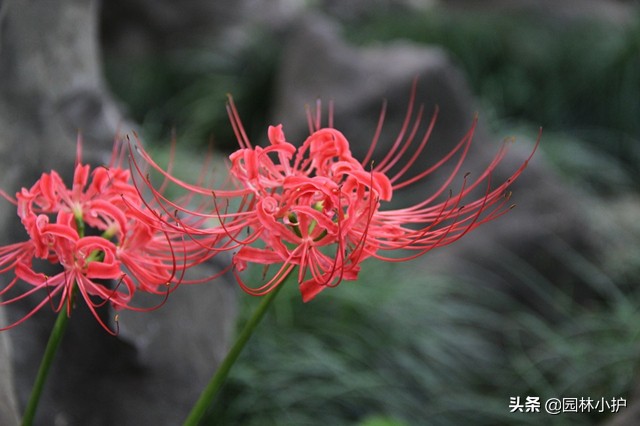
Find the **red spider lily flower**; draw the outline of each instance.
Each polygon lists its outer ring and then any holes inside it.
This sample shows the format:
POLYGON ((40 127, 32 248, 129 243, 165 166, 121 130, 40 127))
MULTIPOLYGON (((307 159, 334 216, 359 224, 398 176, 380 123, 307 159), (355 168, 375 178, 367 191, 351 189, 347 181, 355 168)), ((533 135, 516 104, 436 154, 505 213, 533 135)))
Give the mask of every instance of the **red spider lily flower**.
POLYGON ((55 311, 65 308, 70 315, 76 288, 100 325, 108 331, 112 332, 95 310, 107 302, 117 309, 149 310, 133 306, 132 301, 135 291, 141 291, 163 295, 163 300, 180 282, 184 269, 199 262, 205 252, 201 246, 166 228, 156 215, 149 212, 132 180, 131 172, 121 167, 125 152, 119 143, 115 144, 110 165, 91 170, 90 166, 81 164, 81 140, 79 142, 72 188, 67 187, 57 172, 44 173, 30 189, 24 188, 16 194, 15 199, 0 190, 0 195, 17 206, 17 211, 29 240, 0 247, 0 274, 13 275, 0 289, 0 307, 37 294, 44 295, 33 309, 22 318, 1 330, 10 328, 23 322, 49 302, 55 311), (48 276, 42 271, 46 263, 57 265, 63 270, 54 276, 48 276), (18 282, 26 282, 29 286, 25 291, 18 288, 18 282), (89 229, 100 236, 86 235, 89 229), (110 283, 116 281, 116 286, 111 288, 110 283))
POLYGON ((348 139, 330 124, 321 128, 319 112, 315 118, 308 114, 310 135, 298 148, 287 141, 281 125, 268 127, 269 146, 253 146, 246 135, 232 100, 228 103, 228 111, 240 148, 229 157, 229 172, 234 186, 216 190, 180 181, 162 169, 140 148, 143 159, 167 179, 195 196, 213 199, 212 205, 194 210, 170 201, 152 188, 154 200, 164 207, 169 226, 185 232, 204 247, 234 251, 233 264, 240 286, 251 295, 263 295, 278 287, 295 267, 303 301, 309 301, 325 288, 338 285, 341 281, 357 279, 362 261, 370 257, 391 261, 403 261, 420 256, 435 248, 450 244, 480 225, 497 218, 510 209, 508 188, 523 171, 537 148, 506 181, 494 187, 490 186, 490 176, 507 153, 508 145, 503 145, 485 171, 471 181, 467 173, 456 193, 450 187, 460 173, 471 144, 476 124, 448 154, 433 165, 408 178, 407 171, 415 164, 427 144, 437 116, 437 110, 422 138, 416 137, 422 114, 422 107, 412 122, 415 94, 414 85, 403 127, 391 148, 381 161, 373 163, 371 158, 380 135, 385 113, 384 107, 368 154, 361 162, 353 157, 348 139), (397 209, 384 209, 384 203, 391 200, 395 191, 426 179, 446 164, 452 165, 452 170, 435 192, 417 204, 397 209), (249 264, 274 265, 278 270, 262 285, 250 288, 239 275, 249 264), (218 226, 204 227, 206 219, 218 221, 218 226), (390 256, 387 252, 401 253, 390 256))
MULTIPOLYGON (((76 286, 91 311, 103 328, 110 330, 96 312, 96 308, 104 305, 107 301, 117 308, 127 308, 135 289, 129 285, 125 290, 121 284, 112 290, 104 280, 119 280, 123 273, 116 257, 116 248, 113 242, 101 237, 91 236, 80 238, 73 229, 64 225, 52 224, 46 226, 43 232, 51 241, 50 247, 55 253, 57 262, 62 266, 63 271, 53 276, 49 276, 34 270, 33 262, 34 258, 26 256, 21 262, 17 262, 14 269, 15 277, 12 283, 20 280, 30 284, 32 288, 2 303, 12 303, 40 291, 45 291, 47 295, 30 313, 11 326, 21 323, 46 304, 51 303, 59 294, 60 300, 53 310, 58 311, 66 305, 67 315, 70 315, 74 298, 73 294, 76 286)), ((9 290, 9 285, 2 292, 9 290)))

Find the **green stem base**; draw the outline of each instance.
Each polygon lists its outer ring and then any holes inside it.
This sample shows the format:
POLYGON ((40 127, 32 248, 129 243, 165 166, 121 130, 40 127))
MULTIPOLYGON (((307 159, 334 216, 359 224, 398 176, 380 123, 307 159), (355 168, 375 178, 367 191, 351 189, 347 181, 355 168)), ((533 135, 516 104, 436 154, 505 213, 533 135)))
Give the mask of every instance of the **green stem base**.
POLYGON ((228 376, 229 372, 258 324, 261 320, 277 294, 281 287, 285 286, 287 279, 272 291, 263 297, 259 305, 247 322, 241 331, 233 345, 202 393, 183 424, 185 426, 197 426, 210 406, 228 376))
POLYGON ((66 309, 63 307, 58 314, 45 349, 43 357, 41 361, 34 385, 22 419, 22 426, 31 426, 34 420, 38 404, 55 355, 68 324, 69 318, 66 309))

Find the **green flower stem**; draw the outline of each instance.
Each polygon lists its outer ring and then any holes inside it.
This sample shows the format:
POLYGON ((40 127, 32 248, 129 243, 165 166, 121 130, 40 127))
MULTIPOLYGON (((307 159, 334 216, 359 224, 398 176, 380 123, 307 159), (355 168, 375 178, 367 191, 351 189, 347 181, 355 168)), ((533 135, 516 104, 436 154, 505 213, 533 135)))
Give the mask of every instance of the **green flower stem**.
MULTIPOLYGON (((45 349, 45 352, 41 361, 34 385, 31 392, 23 417, 21 426, 31 426, 33 423, 41 395, 55 355, 59 346, 68 324, 69 318, 67 311, 63 305, 58 314, 45 349)), ((84 237, 85 228, 81 216, 75 215, 79 236, 84 237)), ((69 303, 72 304, 78 286, 74 284, 70 296, 69 303)))
POLYGON ((202 393, 183 424, 183 426, 197 426, 218 393, 238 357, 257 326, 260 322, 275 297, 279 291, 288 281, 288 277, 272 291, 263 297, 259 305, 247 322, 241 331, 227 355, 202 393))
POLYGON ((55 354, 67 327, 69 318, 64 307, 59 312, 47 344, 45 350, 37 375, 22 421, 22 426, 28 426, 32 425, 43 389, 46 380, 55 354))

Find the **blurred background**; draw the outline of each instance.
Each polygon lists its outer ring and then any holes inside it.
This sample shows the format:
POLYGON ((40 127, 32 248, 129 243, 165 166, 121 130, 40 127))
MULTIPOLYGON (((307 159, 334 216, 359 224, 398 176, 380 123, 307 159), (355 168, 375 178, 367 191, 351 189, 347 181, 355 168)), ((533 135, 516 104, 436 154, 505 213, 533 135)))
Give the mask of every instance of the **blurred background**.
MULTIPOLYGON (((165 1, 151 7, 142 2, 105 2, 101 26, 107 82, 129 117, 140 124, 144 139, 160 156, 175 132, 183 162, 199 164, 197 152, 210 144, 225 153, 237 146, 224 110, 227 93, 232 94, 254 144, 265 143, 266 125, 284 122, 289 140, 301 142, 305 130, 304 105, 317 98, 336 101, 336 121, 365 146, 371 135, 384 97, 402 118, 413 76, 420 76, 419 89, 428 105, 439 104, 444 119, 441 136, 455 144, 464 133, 476 111, 481 119, 479 139, 497 141, 514 136, 525 152, 543 126, 542 142, 529 179, 515 190, 516 209, 506 225, 495 223, 476 239, 406 264, 366 263, 359 282, 347 282, 304 305, 295 287, 287 288, 241 358, 209 418, 209 425, 290 425, 353 424, 365 426, 541 424, 566 425, 635 424, 639 353, 640 203, 640 16, 637 1, 420 1, 412 0, 272 2, 188 2, 178 11, 165 1), (560 414, 510 412, 510 398, 540 397, 541 402, 554 397, 626 398, 628 405, 616 416, 609 409, 560 414)), ((256 303, 250 297, 240 295, 240 324, 256 303)))
MULTIPOLYGON (((99 97, 118 112, 106 130, 85 119, 90 110, 82 103, 81 126, 92 138, 103 140, 119 126, 135 128, 155 158, 167 158, 173 137, 178 145, 176 175, 195 181, 205 150, 212 149, 222 158, 237 146, 225 109, 227 94, 232 95, 252 142, 265 143, 267 125, 284 123, 289 141, 300 143, 306 134, 305 106, 318 99, 335 102, 336 126, 346 134, 357 154, 368 148, 383 100, 389 101, 383 141, 392 141, 403 119, 413 79, 418 76, 418 100, 426 105, 425 126, 436 104, 440 109, 431 155, 435 156, 465 135, 476 112, 480 122, 468 170, 482 169, 504 140, 517 139, 500 178, 508 176, 530 152, 542 126, 540 149, 514 189, 515 210, 451 246, 406 263, 365 262, 360 279, 326 291, 310 303, 303 304, 296 286, 285 288, 246 349, 207 419, 207 425, 322 425, 395 426, 418 425, 634 425, 640 422, 639 368, 640 350, 640 221, 640 3, 634 0, 358 0, 347 2, 331 0, 217 1, 104 0, 95 11, 104 86, 99 97), (628 405, 615 414, 610 407, 559 414, 512 412, 512 399, 529 397, 607 400, 623 397, 628 405)), ((258 301, 238 291, 238 327, 247 318, 258 301)), ((430 183, 398 196, 400 205, 424 198, 430 183)), ((205 315, 192 325, 207 330, 205 315)), ((219 320, 216 308, 211 308, 211 324, 219 320)), ((174 362, 190 362, 188 354, 174 362)))

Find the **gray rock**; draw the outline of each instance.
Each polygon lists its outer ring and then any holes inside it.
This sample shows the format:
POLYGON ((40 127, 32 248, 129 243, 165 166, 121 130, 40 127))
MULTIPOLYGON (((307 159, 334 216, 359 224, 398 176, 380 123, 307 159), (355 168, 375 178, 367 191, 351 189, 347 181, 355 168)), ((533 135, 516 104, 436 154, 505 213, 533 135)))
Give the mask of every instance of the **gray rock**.
MULTIPOLYGON (((181 288, 170 297, 160 310, 144 313, 122 313, 120 317, 122 331, 116 338, 106 334, 81 302, 73 311, 68 328, 56 357, 37 413, 36 425, 175 425, 184 418, 227 349, 229 336, 235 320, 235 294, 224 278, 215 283, 181 288)), ((95 164, 106 164, 116 134, 130 129, 103 83, 97 35, 98 1, 56 0, 44 2, 6 0, 0 4, 0 186, 9 193, 15 193, 21 186, 29 186, 44 172, 56 169, 68 179, 72 174, 78 130, 84 135, 83 161, 95 164)), ((17 415, 26 405, 55 315, 46 307, 24 323, 0 334, 0 425, 17 425, 17 415)), ((0 245, 23 240, 26 236, 20 225, 13 206, 3 200, 0 204, 0 245)), ((25 300, 0 308, 0 324, 11 324, 29 312, 34 302, 25 300)), ((113 321, 114 313, 107 306, 99 312, 107 322, 113 321)), ((219 270, 221 265, 212 264, 203 267, 202 273, 219 270)))
MULTIPOLYGON (((13 378, 13 370, 11 348, 9 335, 6 333, 0 333, 0 379, 0 407, 0 424, 10 426, 19 424, 19 417, 13 378)), ((7 324, 4 314, 4 311, 0 309, 0 327, 7 324)))
MULTIPOLYGON (((439 159, 468 132, 477 108, 464 77, 449 56, 439 48, 421 46, 404 41, 365 47, 351 46, 341 38, 338 27, 313 14, 288 34, 278 77, 273 124, 282 123, 289 142, 301 143, 309 132, 304 126, 305 105, 313 106, 318 97, 335 104, 334 125, 346 135, 356 156, 362 158, 369 147, 383 99, 388 101, 385 129, 377 151, 381 156, 389 149, 401 127, 414 78, 418 78, 417 102, 425 105, 424 131, 436 104, 439 108, 438 119, 425 153, 408 173, 416 173, 439 159)), ((587 256, 597 252, 582 211, 588 199, 583 199, 571 188, 566 186, 546 163, 542 153, 538 152, 526 171, 512 187, 517 208, 495 222, 484 225, 448 247, 433 251, 410 265, 434 273, 444 273, 481 281, 485 285, 507 289, 536 305, 541 304, 524 284, 503 266, 507 258, 524 260, 558 286, 577 284, 576 271, 570 271, 558 253, 568 246, 587 256)), ((502 140, 488 134, 481 112, 473 143, 460 174, 469 170, 471 179, 485 169, 501 145, 502 140)), ((500 183, 513 173, 531 151, 537 134, 533 133, 513 144, 509 155, 492 177, 492 183, 500 183)), ((394 194, 398 205, 407 205, 421 200, 442 183, 448 171, 444 169, 408 190, 394 194)), ((454 193, 461 183, 461 178, 451 184, 454 193)), ((586 289, 576 289, 577 295, 590 292, 586 289)))

